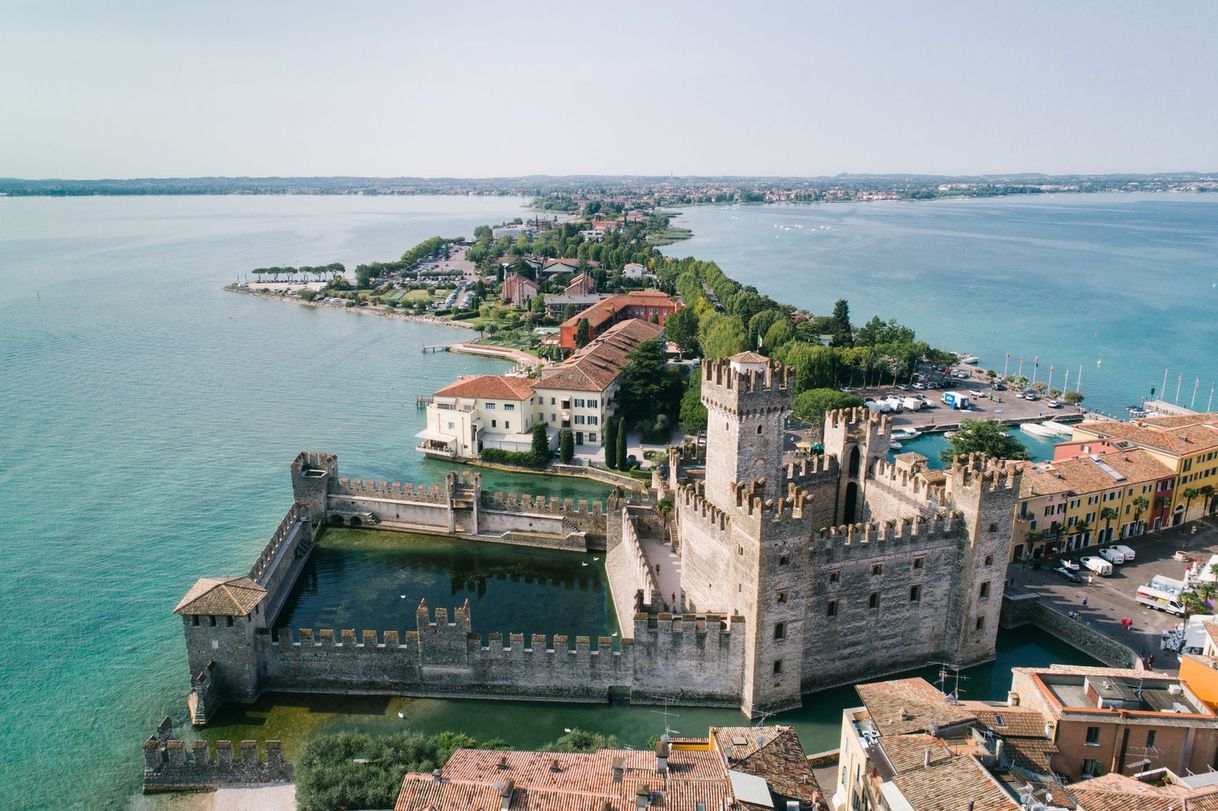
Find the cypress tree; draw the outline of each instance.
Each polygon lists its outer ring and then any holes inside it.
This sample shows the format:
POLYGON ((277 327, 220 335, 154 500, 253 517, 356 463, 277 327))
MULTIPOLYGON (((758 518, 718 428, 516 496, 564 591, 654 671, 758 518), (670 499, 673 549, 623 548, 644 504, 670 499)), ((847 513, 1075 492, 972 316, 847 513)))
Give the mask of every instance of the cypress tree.
POLYGON ((574 453, 574 437, 571 429, 564 429, 561 434, 560 439, 560 460, 566 465, 572 461, 574 453))
POLYGON ((617 421, 611 418, 607 421, 604 437, 605 463, 608 468, 613 469, 617 467, 616 457, 617 447, 617 421))
POLYGON ((618 469, 624 471, 628 469, 627 439, 627 432, 624 417, 618 420, 617 433, 617 451, 616 453, 618 469))

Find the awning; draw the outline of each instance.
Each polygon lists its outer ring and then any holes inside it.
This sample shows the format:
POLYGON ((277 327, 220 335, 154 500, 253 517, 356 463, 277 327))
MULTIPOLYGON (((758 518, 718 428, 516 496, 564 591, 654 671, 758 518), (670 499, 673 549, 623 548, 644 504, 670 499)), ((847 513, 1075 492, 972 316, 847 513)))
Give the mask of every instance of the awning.
POLYGON ((447 443, 451 443, 455 441, 455 437, 449 436, 440 432, 429 429, 424 430, 419 432, 414 436, 419 439, 447 443))

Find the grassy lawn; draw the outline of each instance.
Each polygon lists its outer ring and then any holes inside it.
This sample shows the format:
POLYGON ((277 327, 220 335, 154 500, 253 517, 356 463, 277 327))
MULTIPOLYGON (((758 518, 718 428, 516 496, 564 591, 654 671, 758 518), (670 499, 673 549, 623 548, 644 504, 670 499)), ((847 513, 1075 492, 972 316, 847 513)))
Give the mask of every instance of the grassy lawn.
POLYGON ((403 300, 413 302, 417 301, 428 302, 431 298, 428 291, 425 289, 413 289, 415 290, 401 291, 403 300))
POLYGON ((648 234, 646 237, 648 244, 655 246, 663 246, 691 238, 693 234, 692 230, 685 228, 680 228, 670 227, 662 231, 648 234))

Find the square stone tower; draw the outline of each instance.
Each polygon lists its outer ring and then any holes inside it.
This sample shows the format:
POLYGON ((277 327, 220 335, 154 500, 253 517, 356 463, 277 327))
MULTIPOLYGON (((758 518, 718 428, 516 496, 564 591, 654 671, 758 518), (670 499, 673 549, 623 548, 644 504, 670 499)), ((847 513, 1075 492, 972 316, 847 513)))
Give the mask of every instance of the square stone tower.
POLYGON ((704 361, 702 367, 701 400, 708 410, 706 473, 706 497, 721 509, 735 502, 734 484, 765 480, 773 489, 781 479, 781 463, 785 422, 792 410, 794 377, 793 370, 756 353, 742 352, 726 360, 704 361))

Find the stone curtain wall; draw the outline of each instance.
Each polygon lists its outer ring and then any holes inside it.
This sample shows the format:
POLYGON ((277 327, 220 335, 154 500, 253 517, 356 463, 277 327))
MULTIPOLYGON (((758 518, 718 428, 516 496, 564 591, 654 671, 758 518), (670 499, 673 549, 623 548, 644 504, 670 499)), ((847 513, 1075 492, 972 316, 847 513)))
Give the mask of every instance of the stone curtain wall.
POLYGON ((229 740, 216 741, 215 752, 209 752, 208 741, 194 740, 189 747, 179 739, 152 736, 145 743, 144 792, 149 793, 164 791, 205 790, 228 785, 282 783, 292 781, 292 764, 284 761, 281 741, 268 740, 265 744, 265 761, 260 757, 256 742, 251 740, 241 741, 237 747, 229 740))
POLYGON ((1035 595, 1020 595, 1016 597, 1004 597, 1002 609, 1002 626, 1011 628, 1030 623, 1109 666, 1139 670, 1145 669, 1140 654, 1124 644, 1077 619, 1073 619, 1035 595))
POLYGON ((621 510, 619 515, 608 518, 615 528, 608 535, 606 561, 606 573, 622 639, 632 638, 634 629, 633 618, 637 612, 652 604, 653 596, 658 590, 654 575, 639 542, 635 523, 628 510, 621 510))

